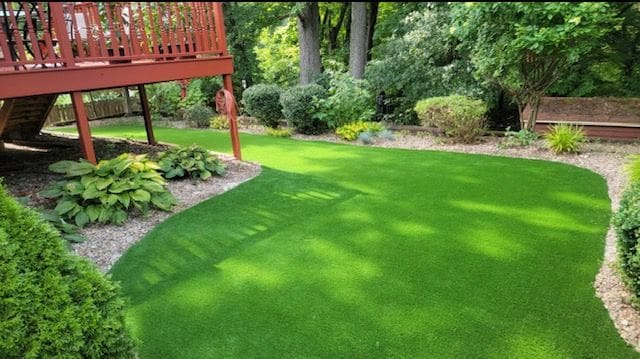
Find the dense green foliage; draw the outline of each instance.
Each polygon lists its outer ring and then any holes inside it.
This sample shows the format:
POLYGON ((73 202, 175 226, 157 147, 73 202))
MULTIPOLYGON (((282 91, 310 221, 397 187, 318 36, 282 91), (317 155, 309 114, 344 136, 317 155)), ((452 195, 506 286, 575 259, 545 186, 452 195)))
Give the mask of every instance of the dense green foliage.
POLYGON ((250 115, 257 118, 264 126, 271 128, 277 128, 282 117, 282 106, 280 103, 280 98, 282 91, 280 87, 276 85, 258 84, 246 89, 243 94, 242 104, 244 105, 244 110, 250 115))
POLYGON ((364 132, 377 133, 383 131, 384 127, 380 123, 372 122, 357 121, 343 125, 336 129, 336 134, 342 138, 348 141, 353 141, 358 139, 359 135, 364 132))
POLYGON ((202 104, 196 104, 185 109, 183 115, 184 119, 193 127, 200 128, 208 128, 212 119, 215 115, 214 110, 207 106, 202 104))
POLYGON ((539 136, 536 132, 524 129, 517 131, 512 131, 508 126, 504 134, 504 138, 501 142, 500 145, 504 147, 524 146, 528 146, 533 143, 537 140, 539 136))
POLYGON ((225 115, 215 115, 210 121, 210 127, 214 129, 220 130, 224 130, 229 129, 230 126, 228 117, 225 115))
POLYGON ((582 127, 565 123, 561 123, 552 126, 548 132, 544 136, 550 149, 556 153, 574 153, 579 151, 586 138, 585 134, 582 127))
MULTIPOLYGON (((271 357, 353 357, 403 357, 632 358, 638 355, 621 339, 600 299, 594 295, 593 280, 601 265, 603 244, 610 218, 610 204, 604 179, 590 171, 557 163, 489 156, 342 145, 241 134, 244 158, 264 165, 261 175, 232 190, 169 218, 129 251, 111 270, 133 303, 127 315, 142 342, 141 357, 251 357, 258 353, 271 357)), ((158 137, 184 146, 195 142, 215 151, 232 152, 228 134, 221 132, 157 128, 158 137)), ((139 126, 94 127, 95 134, 145 139, 144 129, 139 126)))
POLYGON ((274 128, 267 128, 265 133, 269 136, 276 137, 282 137, 284 138, 291 137, 292 133, 292 131, 288 128, 272 129, 274 128))
POLYGON ((613 218, 613 223, 616 229, 617 237, 617 245, 620 269, 624 275, 623 277, 628 285, 633 291, 636 297, 640 297, 640 247, 638 247, 640 235, 640 183, 634 182, 624 193, 618 210, 613 218))
POLYGON ((443 131, 448 136, 452 137, 456 140, 467 143, 473 142, 478 137, 484 134, 486 126, 486 119, 487 105, 482 101, 459 95, 451 95, 451 96, 431 98, 419 101, 416 105, 415 110, 424 125, 437 127, 443 131))
POLYGON ((501 2, 497 3, 467 3, 455 7, 456 25, 453 32, 464 42, 460 47, 469 49, 471 61, 475 67, 476 75, 488 83, 499 85, 513 97, 519 107, 521 127, 531 130, 535 124, 540 99, 554 83, 593 49, 597 47, 599 42, 618 22, 609 4, 602 2, 595 3, 545 2, 501 2), (523 112, 526 106, 530 106, 533 110, 528 118, 523 118, 523 112))
POLYGON ((195 179, 207 180, 213 175, 224 175, 225 171, 224 166, 217 156, 211 153, 207 150, 197 145, 192 145, 188 147, 176 147, 164 152, 159 153, 158 158, 159 169, 165 178, 169 179, 189 177, 195 179))
POLYGON ((164 83, 159 83, 147 85, 145 86, 147 93, 150 110, 153 115, 167 117, 176 119, 179 114, 181 97, 180 96, 181 89, 179 84, 175 82, 166 82, 164 83))
POLYGON ((261 31, 255 51, 262 77, 266 83, 275 84, 282 86, 295 86, 299 81, 299 65, 300 57, 297 39, 296 21, 293 19, 287 19, 282 25, 272 28, 265 28, 261 31))
POLYGON ((65 174, 65 179, 57 182, 40 194, 44 197, 58 199, 54 212, 58 215, 74 220, 75 224, 81 227, 91 222, 123 224, 131 212, 139 212, 145 215, 151 206, 164 210, 170 210, 176 201, 166 188, 165 181, 157 171, 160 167, 154 162, 149 160, 146 155, 124 154, 110 160, 102 160, 96 166, 86 161, 61 161, 53 164, 48 168, 53 172, 65 174))
POLYGON ((318 102, 326 97, 326 91, 322 86, 315 84, 295 86, 283 92, 280 98, 280 102, 282 106, 282 111, 290 126, 294 128, 297 132, 304 134, 318 134, 326 132, 329 129, 327 123, 317 118, 315 115, 318 111, 318 102))
POLYGON ((119 288, 100 273, 96 267, 87 260, 73 255, 68 252, 57 231, 49 225, 34 211, 19 205, 0 185, 0 358, 135 358, 134 344, 125 325, 123 301, 118 297, 119 288))
POLYGON ((334 129, 343 125, 357 121, 367 121, 371 119, 375 113, 374 106, 374 99, 368 90, 366 81, 354 79, 346 73, 336 72, 328 72, 328 93, 326 97, 321 97, 317 99, 317 111, 314 116, 319 120, 327 124, 330 129, 334 129))

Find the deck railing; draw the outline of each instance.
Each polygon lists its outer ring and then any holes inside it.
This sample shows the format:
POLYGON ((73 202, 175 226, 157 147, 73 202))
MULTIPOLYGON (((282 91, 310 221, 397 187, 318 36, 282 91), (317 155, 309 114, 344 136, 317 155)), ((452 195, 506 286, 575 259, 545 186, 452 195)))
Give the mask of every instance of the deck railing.
POLYGON ((62 2, 12 2, 0 1, 0 72, 15 71, 29 71, 65 67, 161 61, 217 56, 223 54, 226 49, 223 27, 221 3, 205 2, 62 2))

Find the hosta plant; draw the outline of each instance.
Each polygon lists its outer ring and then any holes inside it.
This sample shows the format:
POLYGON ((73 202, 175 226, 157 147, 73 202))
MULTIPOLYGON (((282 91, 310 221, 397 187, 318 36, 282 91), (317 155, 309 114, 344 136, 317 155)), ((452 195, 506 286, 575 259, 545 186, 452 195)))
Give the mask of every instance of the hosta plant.
POLYGON ((199 146, 194 145, 185 148, 177 147, 165 152, 160 153, 158 159, 159 168, 165 178, 169 179, 189 177, 193 179, 197 179, 206 180, 213 175, 224 175, 225 171, 225 167, 216 155, 199 146))
POLYGON ((169 211, 175 203, 175 198, 168 192, 165 181, 158 171, 159 166, 145 155, 123 154, 113 159, 100 161, 96 166, 84 160, 77 161, 61 161, 53 164, 48 168, 54 172, 64 174, 65 179, 57 182, 39 194, 46 198, 57 198, 57 204, 54 210, 55 214, 74 221, 76 225, 82 227, 92 222, 123 224, 131 212, 146 214, 151 207, 169 211))

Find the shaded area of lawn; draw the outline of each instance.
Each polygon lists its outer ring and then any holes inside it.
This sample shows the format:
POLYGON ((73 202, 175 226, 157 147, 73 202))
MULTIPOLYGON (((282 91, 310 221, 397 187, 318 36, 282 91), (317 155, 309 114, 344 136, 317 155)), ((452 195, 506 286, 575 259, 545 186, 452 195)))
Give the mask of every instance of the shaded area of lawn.
MULTIPOLYGON (((142 340, 141 357, 512 357, 628 357, 636 354, 619 338, 601 302, 595 297, 592 282, 600 263, 610 209, 604 179, 586 170, 549 162, 436 152, 380 149, 242 135, 245 158, 262 162, 267 167, 259 177, 167 220, 131 249, 112 269, 113 278, 120 280, 132 304, 128 314, 136 336, 142 340)), ((196 142, 214 150, 229 152, 228 134, 209 131, 157 129, 159 140, 186 145, 196 142)), ((94 134, 143 138, 144 130, 133 127, 94 128, 94 134)))

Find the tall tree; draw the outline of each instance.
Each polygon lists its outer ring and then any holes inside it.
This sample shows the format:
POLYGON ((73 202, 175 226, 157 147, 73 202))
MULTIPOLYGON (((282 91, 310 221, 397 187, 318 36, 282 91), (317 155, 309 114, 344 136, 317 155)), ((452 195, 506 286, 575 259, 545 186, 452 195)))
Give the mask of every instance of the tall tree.
POLYGON ((296 4, 299 8, 297 12, 297 23, 300 48, 300 84, 306 84, 311 83, 321 72, 320 45, 320 22, 319 7, 317 2, 302 2, 296 4))
POLYGON ((349 69, 351 76, 357 79, 362 79, 364 76, 364 71, 367 59, 368 28, 367 24, 368 20, 367 11, 367 3, 361 2, 352 2, 351 9, 351 27, 350 34, 349 57, 349 69))
POLYGON ((371 60, 375 28, 376 27, 378 11, 379 7, 379 1, 375 1, 370 3, 370 7, 368 25, 367 61, 367 62, 371 60))

